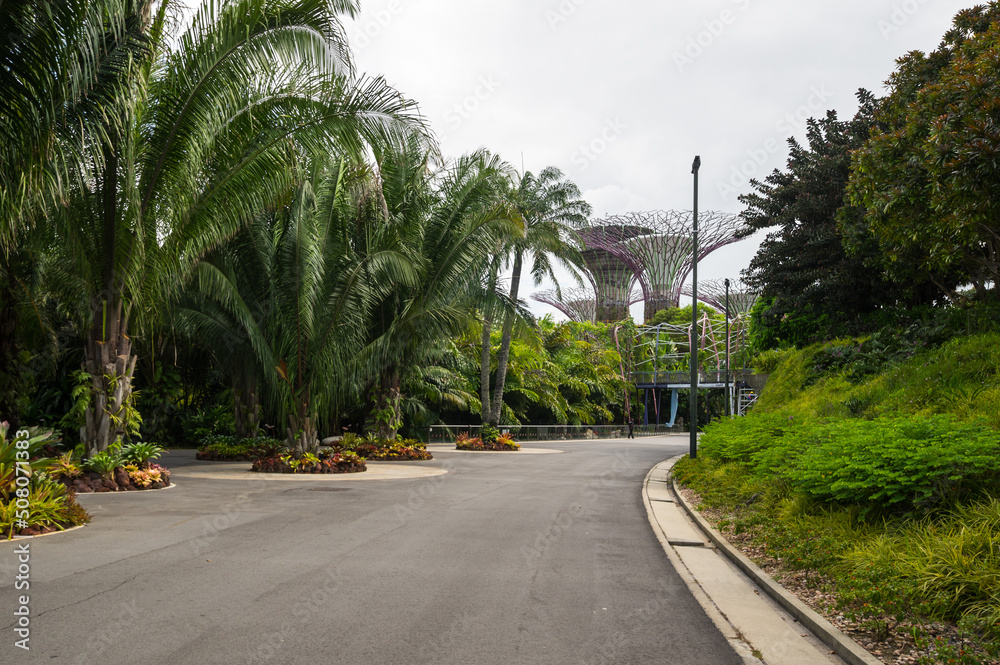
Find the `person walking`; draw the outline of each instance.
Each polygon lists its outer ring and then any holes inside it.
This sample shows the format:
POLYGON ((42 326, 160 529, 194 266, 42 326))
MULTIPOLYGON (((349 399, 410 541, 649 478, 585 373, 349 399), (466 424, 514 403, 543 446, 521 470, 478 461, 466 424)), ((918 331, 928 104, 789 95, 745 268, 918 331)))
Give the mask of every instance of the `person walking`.
POLYGON ((634 439, 634 420, 630 419, 628 423, 628 437, 626 438, 634 439))

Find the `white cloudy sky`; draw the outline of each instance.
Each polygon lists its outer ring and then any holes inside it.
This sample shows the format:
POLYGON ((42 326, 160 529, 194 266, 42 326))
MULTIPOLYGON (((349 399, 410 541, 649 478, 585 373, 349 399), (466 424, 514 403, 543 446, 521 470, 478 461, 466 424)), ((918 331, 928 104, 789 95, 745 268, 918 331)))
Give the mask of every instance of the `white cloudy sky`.
MULTIPOLYGON (((804 136, 804 118, 834 109, 844 118, 856 112, 855 91, 861 86, 881 94, 896 58, 911 50, 935 49, 956 11, 976 4, 971 0, 712 0, 698 2, 631 0, 362 0, 362 14, 346 25, 359 70, 382 75, 407 97, 417 100, 449 157, 485 146, 522 170, 557 166, 580 187, 598 215, 657 209, 691 209, 693 156, 702 156, 700 208, 739 213, 738 194, 749 191, 748 181, 784 164, 788 136, 804 136)), ((736 278, 755 252, 757 242, 751 239, 718 251, 699 266, 699 278, 736 278)), ((536 313, 555 312, 550 307, 533 303, 536 313)))

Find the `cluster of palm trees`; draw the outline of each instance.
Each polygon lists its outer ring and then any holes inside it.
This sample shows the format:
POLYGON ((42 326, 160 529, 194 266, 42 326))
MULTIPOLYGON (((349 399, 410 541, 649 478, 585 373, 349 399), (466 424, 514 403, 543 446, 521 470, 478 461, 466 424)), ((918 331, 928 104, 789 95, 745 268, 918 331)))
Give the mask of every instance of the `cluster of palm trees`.
POLYGON ((254 431, 261 406, 283 418, 289 443, 304 451, 316 447, 321 429, 351 405, 366 404, 371 428, 392 437, 401 421, 406 376, 431 365, 442 343, 481 323, 485 337, 480 408, 484 422, 499 422, 511 335, 524 312, 517 295, 526 260, 536 281, 552 271, 552 261, 580 262, 569 228, 585 221, 589 208, 556 168, 521 175, 486 150, 444 161, 415 105, 381 80, 355 73, 340 20, 357 12, 357 0, 222 0, 204 3, 186 27, 181 6, 170 0, 4 0, 0 34, 6 35, 0 75, 0 417, 16 418, 18 340, 28 329, 51 334, 56 319, 77 329, 84 341, 79 435, 92 455, 136 427, 132 382, 137 360, 132 339, 167 327, 205 346, 233 384, 238 434, 254 431), (502 321, 502 343, 495 360, 488 341, 495 321, 502 321), (505 269, 513 269, 508 291, 500 288, 505 269))

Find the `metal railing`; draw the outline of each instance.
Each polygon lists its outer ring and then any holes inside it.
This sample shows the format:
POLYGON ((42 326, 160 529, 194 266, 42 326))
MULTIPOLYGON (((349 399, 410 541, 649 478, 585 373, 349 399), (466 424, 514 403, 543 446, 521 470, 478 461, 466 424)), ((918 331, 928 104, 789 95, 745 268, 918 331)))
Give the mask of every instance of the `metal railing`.
MULTIPOLYGON (((677 384, 690 385, 690 371, 654 371, 632 372, 633 382, 639 385, 664 385, 677 384)), ((704 370, 699 372, 699 384, 721 384, 726 382, 726 370, 704 370)), ((734 384, 752 374, 749 370, 729 370, 729 383, 734 384)))
MULTIPOLYGON (((517 442, 534 441, 568 440, 619 439, 628 437, 628 425, 512 425, 498 427, 502 434, 509 432, 517 442)), ((477 436, 483 425, 434 425, 428 427, 428 443, 449 443, 454 442, 459 433, 463 433, 470 436, 477 436)), ((681 431, 679 427, 669 428, 664 425, 645 425, 635 424, 633 431, 635 437, 645 437, 661 435, 681 431)))

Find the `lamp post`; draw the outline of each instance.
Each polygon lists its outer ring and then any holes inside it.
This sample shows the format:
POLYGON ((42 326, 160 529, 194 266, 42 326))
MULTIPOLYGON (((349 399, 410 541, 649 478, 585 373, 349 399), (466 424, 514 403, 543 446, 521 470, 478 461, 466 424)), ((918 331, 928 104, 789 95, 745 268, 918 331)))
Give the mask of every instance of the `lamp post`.
POLYGON ((690 384, 689 415, 690 443, 689 455, 691 459, 697 459, 697 415, 698 391, 698 353, 696 336, 697 328, 697 304, 698 300, 697 281, 698 247, 698 180, 701 163, 700 156, 696 156, 692 166, 694 190, 693 203, 693 229, 692 233, 693 243, 692 286, 692 327, 690 357, 690 384))
POLYGON ((725 414, 727 417, 732 415, 732 402, 730 390, 730 334, 729 311, 729 293, 730 281, 728 278, 724 280, 725 290, 725 338, 726 342, 725 351, 725 414))

